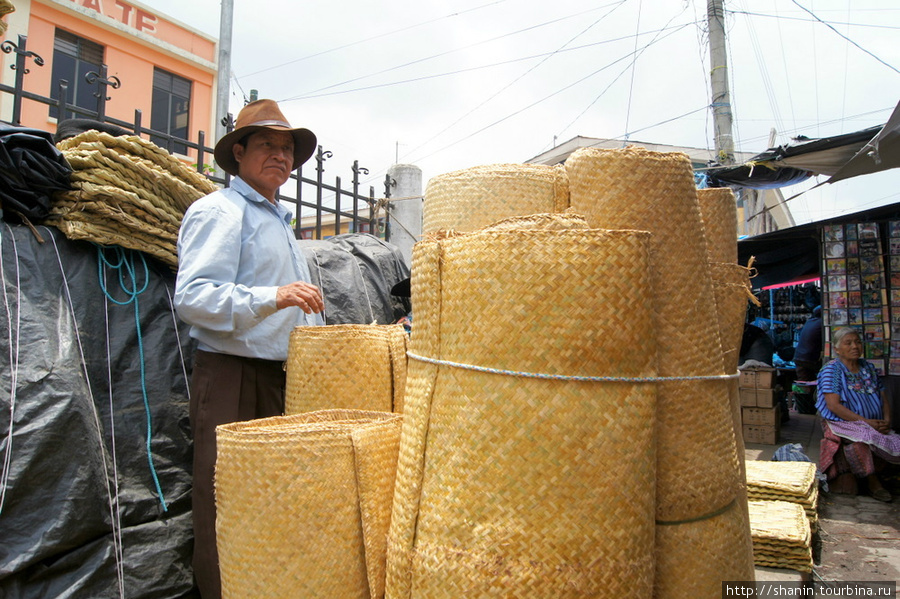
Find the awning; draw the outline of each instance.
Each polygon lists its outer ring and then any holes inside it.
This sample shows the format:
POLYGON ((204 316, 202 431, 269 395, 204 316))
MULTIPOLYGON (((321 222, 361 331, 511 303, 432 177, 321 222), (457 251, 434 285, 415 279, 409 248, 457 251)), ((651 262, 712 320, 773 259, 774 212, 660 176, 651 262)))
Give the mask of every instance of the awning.
POLYGON ((758 189, 778 188, 799 183, 815 175, 825 175, 831 177, 823 183, 832 183, 853 177, 900 167, 900 102, 885 124, 846 134, 817 139, 797 138, 790 144, 771 148, 740 165, 710 168, 706 173, 709 185, 715 187, 731 186, 758 189))

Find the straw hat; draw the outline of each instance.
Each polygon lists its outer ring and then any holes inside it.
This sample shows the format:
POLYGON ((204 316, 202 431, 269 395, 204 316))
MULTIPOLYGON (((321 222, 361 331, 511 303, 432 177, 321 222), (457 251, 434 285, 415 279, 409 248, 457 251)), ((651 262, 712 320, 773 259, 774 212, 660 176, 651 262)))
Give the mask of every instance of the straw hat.
POLYGON ((215 146, 214 153, 216 162, 223 170, 232 175, 238 175, 238 164, 233 155, 232 147, 247 135, 263 129, 271 129, 277 131, 286 131, 292 135, 294 143, 294 158, 292 170, 296 169, 306 161, 314 152, 317 142, 315 134, 306 128, 292 128, 274 100, 262 99, 250 103, 244 106, 239 113, 236 122, 235 129, 221 138, 215 146))

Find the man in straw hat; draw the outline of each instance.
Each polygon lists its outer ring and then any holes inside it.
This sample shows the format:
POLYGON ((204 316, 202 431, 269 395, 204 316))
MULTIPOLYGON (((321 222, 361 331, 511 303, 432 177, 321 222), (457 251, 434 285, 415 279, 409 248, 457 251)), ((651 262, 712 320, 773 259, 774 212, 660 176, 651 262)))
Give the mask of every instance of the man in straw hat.
POLYGON ((290 226, 291 213, 276 200, 276 193, 294 171, 311 156, 316 146, 316 136, 305 128, 292 128, 274 101, 265 99, 247 104, 238 114, 235 130, 219 139, 214 152, 217 164, 234 177, 229 188, 217 191, 193 203, 184 216, 178 239, 179 266, 174 300, 179 317, 191 326, 190 335, 198 341, 191 384, 190 419, 194 439, 193 508, 195 543, 193 564, 202 599, 218 598, 221 594, 215 533, 214 471, 216 455, 215 426, 226 423, 278 415, 284 412, 285 369, 290 333, 296 325, 322 325, 323 297, 318 288, 311 284, 310 272, 290 226))

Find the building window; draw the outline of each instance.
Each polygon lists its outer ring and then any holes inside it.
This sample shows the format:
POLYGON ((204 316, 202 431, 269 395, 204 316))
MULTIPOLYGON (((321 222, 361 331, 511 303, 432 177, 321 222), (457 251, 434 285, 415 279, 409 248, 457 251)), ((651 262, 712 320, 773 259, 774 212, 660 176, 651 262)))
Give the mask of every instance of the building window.
MULTIPOLYGON (((191 87, 191 81, 155 67, 154 72, 153 90, 150 128, 156 131, 163 132, 172 137, 187 140, 189 133, 189 118, 191 87)), ((151 136, 151 141, 162 147, 179 154, 187 154, 187 146, 183 143, 174 143, 170 146, 167 139, 159 136, 151 136)))
MULTIPOLYGON (((98 110, 97 84, 90 84, 84 79, 89 72, 99 73, 103 63, 104 47, 63 30, 56 29, 55 36, 50 97, 57 101, 59 97, 59 80, 67 80, 67 102, 81 108, 95 112, 98 110)), ((59 118, 58 106, 54 105, 50 107, 50 117, 59 118)))

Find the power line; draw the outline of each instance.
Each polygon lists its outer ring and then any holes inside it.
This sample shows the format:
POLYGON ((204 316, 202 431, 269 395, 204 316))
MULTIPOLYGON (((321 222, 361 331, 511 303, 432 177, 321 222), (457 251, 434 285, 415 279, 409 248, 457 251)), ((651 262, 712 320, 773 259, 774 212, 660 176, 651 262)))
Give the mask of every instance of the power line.
POLYGON ((248 77, 277 69, 323 55, 389 36, 454 17, 505 2, 507 0, 498 0, 466 10, 460 11, 418 23, 349 43, 276 65, 270 66, 263 69, 246 74, 241 76, 248 77))
MULTIPOLYGON (((417 159, 422 160, 471 138, 515 116, 524 112, 569 89, 624 60, 626 60, 635 53, 631 52, 579 79, 530 104, 519 109, 485 126, 470 134, 424 156, 417 159)), ((694 23, 686 23, 676 28, 667 35, 660 39, 655 38, 639 51, 643 51, 646 47, 659 41, 694 23)))
MULTIPOLYGON (((395 81, 344 90, 312 95, 305 95, 279 100, 280 103, 324 97, 358 92, 433 79, 500 66, 550 56, 564 52, 571 52, 597 46, 630 39, 634 36, 629 35, 623 37, 601 41, 570 48, 532 55, 488 64, 429 75, 425 75, 409 79, 395 81)), ((673 29, 672 34, 688 25, 692 25, 695 23, 687 23, 681 25, 669 27, 648 33, 657 33, 673 29)))
POLYGON ((499 40, 544 27, 613 5, 621 5, 625 0, 618 1, 599 7, 593 7, 587 10, 548 21, 503 34, 471 44, 390 67, 370 73, 291 97, 279 101, 284 102, 313 97, 319 97, 314 94, 364 79, 424 62, 499 40))
POLYGON ((825 25, 839 36, 859 49, 872 57, 889 68, 900 74, 900 70, 886 62, 871 52, 867 50, 848 37, 841 33, 834 27, 821 19, 811 11, 803 6, 796 0, 792 0, 792 2, 812 16, 817 21, 825 25))
POLYGON ((467 117, 489 102, 557 54, 565 50, 566 47, 602 21, 625 3, 625 0, 623 0, 617 3, 613 8, 580 32, 571 38, 556 50, 546 55, 544 59, 530 68, 493 94, 450 124, 445 127, 439 132, 415 148, 406 153, 407 155, 415 152, 441 135, 451 128, 458 124, 467 117))

